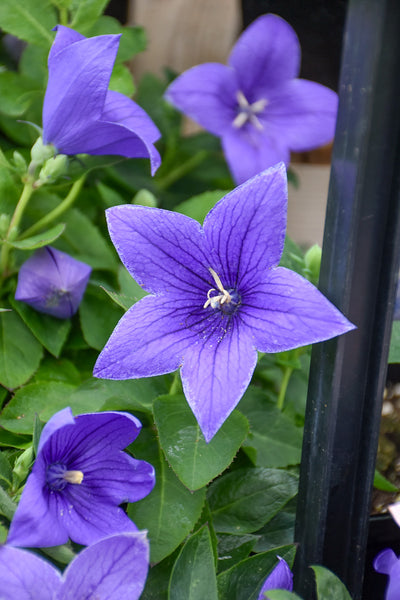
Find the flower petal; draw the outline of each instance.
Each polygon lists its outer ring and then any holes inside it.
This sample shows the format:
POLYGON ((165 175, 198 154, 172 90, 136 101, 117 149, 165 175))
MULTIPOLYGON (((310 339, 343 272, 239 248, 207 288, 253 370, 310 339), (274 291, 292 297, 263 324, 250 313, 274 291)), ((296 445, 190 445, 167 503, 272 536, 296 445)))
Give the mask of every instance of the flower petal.
MULTIPOLYGON (((78 137, 81 130, 100 118, 103 110, 110 78, 118 48, 120 35, 103 35, 87 39, 85 38, 68 45, 62 41, 63 49, 58 52, 51 53, 49 59, 49 78, 43 108, 43 139, 45 144, 53 143, 59 152, 66 154, 72 153, 69 145, 70 141, 78 137)), ((60 28, 56 37, 70 35, 65 33, 65 28, 60 28)))
POLYGON ((282 162, 289 165, 290 159, 290 154, 288 148, 279 136, 271 136, 264 132, 259 132, 245 127, 243 129, 237 130, 233 128, 223 136, 221 141, 225 157, 233 177, 237 184, 240 184, 264 170, 282 162))
POLYGON ((282 140, 292 151, 307 151, 331 141, 334 137, 338 102, 338 95, 329 88, 314 82, 300 79, 296 79, 287 83, 277 91, 275 96, 271 97, 268 105, 260 119, 271 136, 282 140))
POLYGON ((256 348, 262 352, 278 352, 326 340, 351 330, 355 328, 312 284, 296 273, 279 266, 268 273, 265 283, 261 283, 252 290, 248 289, 240 312, 243 322, 251 331, 256 348))
POLYGON ((105 503, 102 491, 82 485, 69 485, 64 489, 62 494, 54 495, 51 500, 50 510, 57 512, 68 537, 77 544, 89 545, 106 536, 129 531, 137 531, 137 527, 125 513, 123 509, 111 503, 105 503))
POLYGON ((293 575, 291 571, 289 566, 285 560, 278 556, 279 561, 278 563, 271 572, 265 581, 259 595, 258 600, 266 600, 264 593, 269 590, 277 589, 281 589, 291 591, 293 590, 293 575))
POLYGON ((149 545, 144 531, 135 533, 124 533, 105 538, 82 551, 67 568, 64 575, 65 581, 59 600, 65 600, 94 597, 104 600, 137 600, 141 595, 147 576, 149 557, 149 545))
POLYGON ((138 501, 147 496, 152 490, 155 484, 155 471, 151 464, 145 461, 136 459, 123 452, 110 456, 104 452, 97 455, 88 456, 78 459, 76 463, 68 466, 72 470, 79 470, 83 472, 84 477, 80 487, 75 489, 78 493, 85 485, 99 496, 99 501, 115 504, 138 501))
POLYGON ((75 422, 75 420, 70 407, 68 407, 59 411, 54 415, 51 418, 45 425, 41 433, 38 446, 38 454, 40 453, 46 441, 59 429, 67 425, 73 425, 75 422))
POLYGON ((122 450, 136 439, 141 429, 141 422, 129 413, 109 411, 76 416, 74 425, 64 426, 54 431, 49 439, 40 448, 47 465, 58 461, 64 463, 70 468, 70 464, 80 460, 84 461, 89 457, 100 454, 112 455, 112 451, 122 450))
POLYGON ((147 296, 134 305, 121 319, 99 356, 95 365, 93 373, 95 377, 111 379, 123 379, 143 377, 165 374, 176 370, 182 362, 185 349, 198 339, 198 330, 190 327, 188 300, 175 298, 147 296))
POLYGON ((105 105, 100 119, 94 122, 90 122, 86 125, 82 124, 80 129, 75 131, 75 137, 71 133, 68 143, 68 154, 74 154, 85 153, 93 155, 119 155, 131 158, 151 158, 151 173, 154 174, 161 162, 160 156, 153 144, 160 137, 160 133, 146 112, 131 99, 116 92, 108 91, 106 96, 105 105))
POLYGON ((393 567, 398 563, 398 559, 396 555, 392 549, 387 548, 379 553, 375 558, 373 564, 374 568, 377 572, 389 575, 393 567))
POLYGON ((180 110, 193 119, 210 132, 216 135, 221 135, 230 127, 237 113, 237 108, 236 94, 238 87, 234 71, 230 68, 224 65, 216 63, 206 63, 194 67, 186 71, 171 83, 166 92, 166 99, 180 110))
POLYGON ((13 546, 40 547, 45 547, 65 544, 68 540, 68 535, 58 517, 58 513, 53 511, 55 494, 51 495, 44 490, 45 472, 44 460, 43 462, 38 455, 32 472, 29 476, 15 514, 11 523, 7 543, 13 546))
POLYGON ((250 103, 265 97, 265 93, 278 86, 283 82, 298 75, 300 64, 300 47, 296 34, 290 25, 280 17, 269 13, 258 18, 243 32, 233 48, 228 62, 236 71, 240 89, 250 103))
POLYGON ((62 581, 61 574, 49 563, 33 553, 15 548, 3 544, 0 548, 0 592, 2 600, 53 600, 57 597, 62 585, 62 581))
POLYGON ((211 334, 208 339, 200 340, 196 344, 189 346, 185 352, 184 362, 181 371, 181 375, 184 392, 188 402, 198 422, 206 441, 209 442, 236 406, 249 383, 257 361, 257 354, 250 338, 240 326, 237 319, 232 319, 225 336, 221 337, 211 334))
POLYGON ((114 206, 106 211, 106 216, 111 239, 122 261, 130 273, 145 290, 154 293, 167 291, 176 294, 179 298, 190 295, 199 290, 208 290, 209 273, 207 269, 209 261, 203 248, 203 232, 199 223, 181 214, 160 209, 129 205, 114 206))
POLYGON ((264 281, 268 269, 278 264, 283 250, 286 225, 287 189, 286 171, 284 165, 280 164, 256 176, 231 192, 221 200, 217 204, 208 214, 204 222, 204 230, 210 256, 216 255, 218 264, 211 263, 212 268, 217 272, 224 286, 243 289, 256 286, 259 281, 264 281))

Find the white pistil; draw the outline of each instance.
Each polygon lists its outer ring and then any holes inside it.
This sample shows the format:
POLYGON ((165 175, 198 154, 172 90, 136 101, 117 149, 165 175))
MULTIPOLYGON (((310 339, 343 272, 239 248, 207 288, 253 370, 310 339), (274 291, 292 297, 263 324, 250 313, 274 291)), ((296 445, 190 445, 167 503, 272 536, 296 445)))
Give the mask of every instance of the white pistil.
POLYGON ((202 308, 206 308, 210 305, 214 309, 223 304, 229 304, 231 301, 231 297, 229 293, 225 290, 219 277, 215 271, 209 266, 209 270, 216 284, 218 289, 221 293, 215 296, 210 295, 214 292, 217 292, 217 289, 213 288, 210 289, 207 294, 207 300, 202 308))
POLYGON ((63 479, 69 483, 76 484, 81 484, 83 480, 84 476, 83 472, 78 470, 68 470, 62 475, 63 479))
POLYGON ((240 128, 249 120, 253 124, 255 128, 261 131, 264 127, 256 115, 264 110, 268 103, 268 99, 261 99, 251 104, 247 100, 242 91, 239 90, 236 95, 239 106, 239 112, 232 123, 235 128, 240 128))

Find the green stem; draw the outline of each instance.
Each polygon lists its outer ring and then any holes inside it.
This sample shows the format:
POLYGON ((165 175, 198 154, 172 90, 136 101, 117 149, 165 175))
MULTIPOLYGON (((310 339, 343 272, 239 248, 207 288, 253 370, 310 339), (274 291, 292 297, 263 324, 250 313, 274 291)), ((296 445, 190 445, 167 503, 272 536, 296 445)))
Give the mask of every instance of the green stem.
POLYGON ((59 7, 59 23, 62 25, 67 26, 68 24, 69 19, 68 12, 67 8, 63 7, 59 7))
POLYGON ((157 181, 158 187, 164 190, 171 186, 176 181, 188 173, 204 161, 208 154, 208 151, 200 151, 189 159, 174 169, 171 170, 166 176, 162 177, 157 181))
POLYGON ((85 181, 85 175, 75 181, 65 199, 54 209, 24 232, 19 238, 20 240, 28 238, 37 232, 43 229, 58 218, 62 214, 72 206, 76 199, 85 181))
POLYGON ((7 243, 14 240, 17 237, 19 225, 26 207, 34 190, 33 186, 34 182, 32 178, 28 178, 25 184, 21 195, 11 219, 9 227, 5 237, 0 256, 0 271, 4 277, 7 271, 9 254, 11 246, 7 243))
POLYGON ((288 366, 289 367, 286 367, 284 372, 280 390, 277 402, 277 406, 281 411, 283 410, 286 393, 289 381, 292 373, 294 369, 292 367, 288 366))

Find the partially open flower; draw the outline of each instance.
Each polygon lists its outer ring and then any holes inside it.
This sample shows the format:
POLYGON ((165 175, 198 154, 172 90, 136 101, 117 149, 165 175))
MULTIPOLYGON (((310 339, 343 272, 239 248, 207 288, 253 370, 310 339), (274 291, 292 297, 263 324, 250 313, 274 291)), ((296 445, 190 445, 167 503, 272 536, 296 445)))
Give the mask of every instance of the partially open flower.
POLYGON ((66 408, 55 414, 42 430, 37 457, 11 524, 7 543, 14 546, 41 547, 59 545, 67 542, 68 538, 80 544, 88 545, 106 536, 118 533, 138 530, 119 505, 125 502, 136 502, 149 494, 155 483, 154 469, 149 463, 135 459, 121 450, 134 441, 140 431, 142 425, 133 415, 121 412, 108 412, 84 414, 74 418, 70 409, 66 408))
POLYGON ((281 589, 291 591, 293 590, 293 575, 291 571, 289 566, 285 560, 278 556, 279 562, 274 568, 266 579, 263 585, 259 595, 258 600, 267 600, 266 592, 269 590, 281 589))
POLYGON ((38 311, 62 319, 70 318, 77 311, 87 285, 91 272, 91 267, 84 263, 73 258, 67 254, 49 246, 47 246, 36 251, 22 266, 19 273, 15 299, 26 303, 38 311))
POLYGON ((94 155, 119 155, 132 158, 150 158, 152 174, 156 171, 161 162, 159 154, 153 144, 160 136, 160 132, 145 111, 129 98, 120 93, 108 90, 109 83, 119 45, 120 35, 104 35, 87 38, 72 29, 60 25, 48 58, 49 76, 43 109, 43 140, 46 145, 52 144, 59 153, 71 155, 84 153, 94 155))
POLYGON ((374 560, 374 568, 377 572, 385 574, 389 576, 389 582, 386 591, 385 600, 398 600, 400 597, 400 560, 391 549, 385 549, 376 556, 374 560))
POLYGON ((147 576, 149 557, 149 544, 145 532, 130 532, 107 537, 90 546, 77 555, 67 568, 63 575, 51 564, 33 553, 6 545, 0 547, 0 579, 1 599, 6 600, 58 600, 95 598, 99 600, 137 600, 142 593, 147 576))

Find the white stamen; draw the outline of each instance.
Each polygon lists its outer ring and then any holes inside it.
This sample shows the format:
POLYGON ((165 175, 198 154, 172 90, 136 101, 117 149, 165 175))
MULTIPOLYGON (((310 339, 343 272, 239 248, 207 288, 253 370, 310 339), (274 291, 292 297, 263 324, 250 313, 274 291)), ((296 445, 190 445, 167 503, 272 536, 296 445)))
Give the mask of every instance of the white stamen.
POLYGON ((206 308, 210 305, 214 309, 221 305, 225 303, 229 304, 231 301, 231 297, 229 293, 225 290, 219 277, 215 271, 209 266, 209 270, 216 284, 218 289, 222 293, 212 297, 210 293, 218 291, 214 288, 210 289, 207 294, 207 300, 202 308, 206 308))
POLYGON ((241 90, 238 90, 236 96, 239 106, 239 111, 232 123, 233 127, 240 128, 248 121, 259 131, 263 130, 264 126, 263 125, 256 115, 264 110, 264 109, 268 104, 268 99, 260 99, 250 105, 248 101, 241 90))
POLYGON ((69 483, 76 484, 81 484, 83 480, 84 476, 83 472, 78 470, 67 470, 63 475, 63 479, 69 483))

